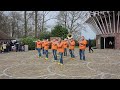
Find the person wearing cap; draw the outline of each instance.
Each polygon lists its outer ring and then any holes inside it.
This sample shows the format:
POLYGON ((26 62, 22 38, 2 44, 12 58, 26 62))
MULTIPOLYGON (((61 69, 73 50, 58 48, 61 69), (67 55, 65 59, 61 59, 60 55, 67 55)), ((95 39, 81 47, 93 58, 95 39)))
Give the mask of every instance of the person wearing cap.
POLYGON ((60 56, 59 60, 61 61, 57 63, 59 64, 62 65, 63 65, 63 58, 64 48, 64 44, 62 40, 60 38, 57 43, 57 48, 58 46, 57 51, 59 52, 60 56))
POLYGON ((42 54, 44 55, 45 54, 44 45, 44 40, 43 38, 42 45, 42 54))
POLYGON ((56 62, 57 58, 57 46, 56 41, 58 40, 54 39, 50 42, 53 42, 51 43, 51 47, 53 54, 54 59, 56 62))
POLYGON ((41 58, 41 53, 42 43, 39 39, 36 43, 36 45, 38 53, 39 58, 41 58))
POLYGON ((72 37, 69 41, 69 51, 71 55, 71 60, 74 60, 75 56, 74 54, 75 42, 73 38, 72 37))
POLYGON ((45 38, 44 41, 44 47, 46 58, 44 59, 48 60, 48 55, 49 43, 48 39, 45 38))
POLYGON ((66 37, 64 40, 64 56, 67 56, 67 49, 68 45, 66 37))
POLYGON ((80 41, 79 42, 79 50, 80 60, 85 60, 85 51, 87 42, 84 37, 85 36, 82 36, 80 41))

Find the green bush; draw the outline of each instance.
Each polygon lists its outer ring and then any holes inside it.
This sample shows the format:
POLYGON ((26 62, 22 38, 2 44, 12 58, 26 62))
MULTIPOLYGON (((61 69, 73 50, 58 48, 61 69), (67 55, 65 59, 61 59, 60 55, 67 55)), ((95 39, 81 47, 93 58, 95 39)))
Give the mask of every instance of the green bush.
POLYGON ((51 35, 51 33, 49 32, 41 32, 39 36, 39 39, 42 40, 45 38, 50 39, 51 35))
POLYGON ((23 44, 28 45, 29 50, 34 50, 35 48, 35 42, 33 42, 37 40, 38 39, 31 37, 25 37, 27 38, 22 38, 21 41, 23 44))
POLYGON ((56 25, 51 31, 51 36, 54 37, 60 37, 62 39, 66 38, 68 33, 68 29, 65 28, 60 25, 56 25))

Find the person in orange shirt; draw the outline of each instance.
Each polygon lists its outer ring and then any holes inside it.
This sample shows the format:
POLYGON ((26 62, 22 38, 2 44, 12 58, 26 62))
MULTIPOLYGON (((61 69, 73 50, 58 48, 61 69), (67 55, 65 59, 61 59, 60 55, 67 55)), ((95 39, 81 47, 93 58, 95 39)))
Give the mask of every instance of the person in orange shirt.
POLYGON ((45 38, 44 43, 44 51, 45 49, 46 58, 44 59, 48 60, 48 55, 49 43, 48 39, 45 38))
POLYGON ((64 56, 67 56, 67 51, 68 43, 66 37, 64 40, 64 56))
POLYGON ((41 53, 42 43, 39 39, 36 43, 36 47, 38 52, 38 55, 41 59, 41 53))
POLYGON ((58 46, 57 51, 59 52, 60 56, 59 60, 61 61, 57 64, 63 65, 63 58, 64 48, 64 44, 62 40, 60 38, 57 43, 57 48, 58 46))
POLYGON ((79 40, 79 50, 80 60, 85 60, 85 51, 87 42, 84 37, 83 35, 81 38, 81 40, 79 40))
POLYGON ((51 47, 53 54, 55 62, 57 59, 57 44, 56 43, 57 39, 54 39, 51 41, 52 43, 51 47))
POLYGON ((42 54, 44 55, 45 54, 44 47, 44 40, 43 38, 42 45, 42 54))
POLYGON ((69 50, 71 57, 71 59, 74 59, 75 58, 74 51, 75 46, 75 42, 73 38, 72 37, 69 41, 68 39, 69 46, 69 50))

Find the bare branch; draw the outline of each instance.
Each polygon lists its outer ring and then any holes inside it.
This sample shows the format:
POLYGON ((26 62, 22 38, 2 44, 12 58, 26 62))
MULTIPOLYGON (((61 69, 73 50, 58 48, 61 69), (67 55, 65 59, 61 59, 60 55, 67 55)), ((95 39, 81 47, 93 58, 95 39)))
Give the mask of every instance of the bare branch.
POLYGON ((51 12, 50 11, 46 11, 44 15, 46 16, 47 15, 51 12))
POLYGON ((50 18, 46 20, 45 19, 44 23, 52 19, 58 19, 56 18, 50 18))

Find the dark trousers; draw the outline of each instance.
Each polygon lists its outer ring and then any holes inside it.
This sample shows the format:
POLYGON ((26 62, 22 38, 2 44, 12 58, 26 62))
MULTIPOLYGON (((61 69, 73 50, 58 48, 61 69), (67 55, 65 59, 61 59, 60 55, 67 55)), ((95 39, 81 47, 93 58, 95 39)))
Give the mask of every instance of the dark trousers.
POLYGON ((40 58, 41 55, 41 48, 37 48, 38 54, 40 58))
POLYGON ((90 45, 89 47, 89 53, 91 53, 91 50, 93 53, 93 50, 90 45))
POLYGON ((43 46, 42 50, 42 54, 45 54, 45 51, 43 46))
POLYGON ((16 48, 16 52, 20 51, 19 50, 17 46, 16 48))
POLYGON ((83 50, 79 49, 80 60, 85 60, 85 50, 83 50))
POLYGON ((6 52, 9 52, 9 47, 7 45, 6 50, 6 52))
POLYGON ((60 63, 64 64, 63 63, 63 53, 62 52, 58 53, 60 54, 60 63))
POLYGON ((71 57, 71 58, 75 58, 74 54, 74 50, 69 49, 69 50, 71 57))
POLYGON ((65 48, 64 51, 64 56, 67 56, 67 48, 65 48))
POLYGON ((52 50, 53 54, 54 60, 57 60, 57 50, 52 50))
POLYGON ((48 58, 48 50, 45 50, 46 58, 48 58))

